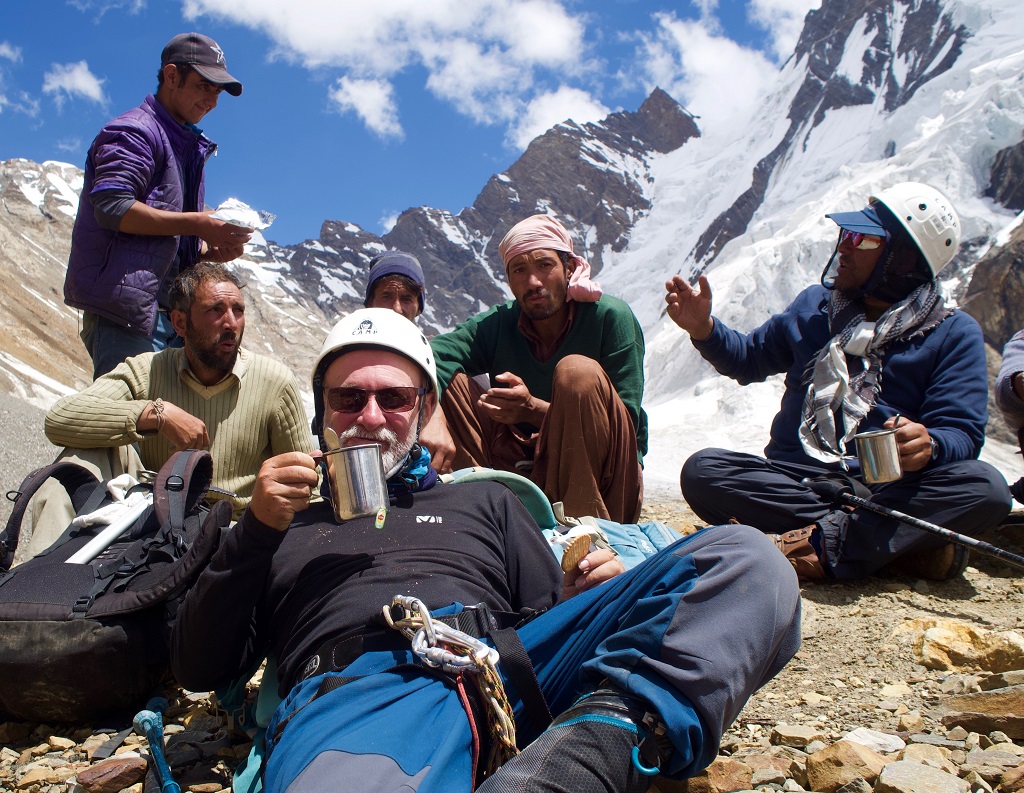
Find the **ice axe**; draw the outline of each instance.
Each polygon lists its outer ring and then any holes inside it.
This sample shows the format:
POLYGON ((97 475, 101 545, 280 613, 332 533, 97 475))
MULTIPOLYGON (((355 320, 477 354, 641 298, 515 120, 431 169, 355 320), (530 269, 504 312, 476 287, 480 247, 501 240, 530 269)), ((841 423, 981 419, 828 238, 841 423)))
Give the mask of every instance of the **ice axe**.
POLYGON ((948 529, 887 507, 881 506, 854 494, 852 484, 845 480, 832 477, 804 478, 801 483, 810 488, 813 492, 834 504, 845 504, 864 509, 886 517, 898 520, 919 529, 941 536, 951 542, 968 547, 986 555, 998 558, 1018 568, 1024 569, 1024 557, 977 539, 948 529))
POLYGON ((162 720, 162 713, 168 706, 167 700, 161 697, 150 699, 146 709, 141 711, 134 718, 134 726, 137 732, 145 735, 148 741, 153 759, 157 777, 162 793, 180 793, 180 786, 174 781, 164 753, 164 740, 162 720))

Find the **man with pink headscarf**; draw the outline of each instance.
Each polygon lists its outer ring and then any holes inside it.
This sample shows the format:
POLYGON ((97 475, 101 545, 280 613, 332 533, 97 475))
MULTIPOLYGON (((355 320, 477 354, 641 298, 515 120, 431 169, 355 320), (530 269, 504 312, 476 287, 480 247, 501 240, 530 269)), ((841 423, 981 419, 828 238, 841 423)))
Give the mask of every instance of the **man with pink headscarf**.
POLYGON ((592 515, 622 522, 636 522, 642 499, 642 459, 647 447, 647 418, 642 408, 644 340, 639 324, 626 302, 601 293, 599 284, 590 280, 590 264, 575 252, 567 230, 553 217, 538 214, 515 225, 498 246, 514 299, 475 316, 431 341, 444 394, 441 405, 456 448, 454 467, 485 466, 528 474, 552 501, 562 501, 568 516, 592 515), (470 378, 487 373, 492 387, 486 390, 470 378))

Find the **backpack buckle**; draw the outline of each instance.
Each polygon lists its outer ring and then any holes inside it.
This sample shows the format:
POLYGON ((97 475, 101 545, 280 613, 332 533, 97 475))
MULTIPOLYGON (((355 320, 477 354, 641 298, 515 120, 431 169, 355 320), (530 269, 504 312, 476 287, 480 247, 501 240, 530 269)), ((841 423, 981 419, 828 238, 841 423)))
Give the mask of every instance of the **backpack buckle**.
POLYGON ((91 595, 83 595, 78 598, 72 607, 72 613, 75 615, 84 615, 95 601, 95 596, 91 595))

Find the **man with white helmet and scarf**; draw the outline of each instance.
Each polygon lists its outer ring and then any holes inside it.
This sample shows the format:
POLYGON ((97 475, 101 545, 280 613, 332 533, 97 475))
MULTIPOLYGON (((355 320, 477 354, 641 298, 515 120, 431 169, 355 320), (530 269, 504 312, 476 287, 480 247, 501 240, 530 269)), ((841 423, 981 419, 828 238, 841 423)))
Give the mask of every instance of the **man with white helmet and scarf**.
POLYGON ((987 420, 987 366, 981 330, 972 317, 945 304, 935 277, 956 255, 961 236, 960 221, 949 200, 930 185, 902 182, 872 196, 864 210, 826 215, 840 227, 838 244, 818 284, 807 288, 782 312, 746 335, 730 329, 711 314, 711 289, 704 275, 695 288, 677 276, 666 284, 668 314, 689 335, 696 350, 720 372, 746 385, 785 371, 785 390, 764 457, 717 449, 704 449, 687 459, 680 478, 685 499, 701 519, 713 524, 740 521, 770 533, 804 580, 866 577, 897 559, 904 572, 938 581, 960 575, 968 562, 966 548, 862 508, 850 511, 823 498, 800 480, 839 473, 874 503, 973 536, 998 524, 1011 508, 1005 482, 997 470, 978 460, 987 420), (865 486, 857 460, 851 456, 854 433, 894 427, 903 476, 895 481, 865 486))
POLYGON ((626 523, 638 520, 642 497, 642 459, 647 450, 647 418, 642 408, 644 340, 639 324, 626 302, 601 293, 600 285, 590 280, 590 264, 574 251, 569 233, 554 217, 538 214, 515 225, 498 245, 514 299, 474 316, 432 341, 444 397, 441 403, 456 449, 454 468, 484 466, 528 474, 553 502, 561 501, 568 516, 591 515, 626 523), (491 386, 486 390, 471 378, 488 374, 491 386))
POLYGON ((747 526, 729 526, 684 538, 626 572, 609 549, 594 550, 564 574, 534 521, 515 495, 496 481, 441 484, 418 447, 418 430, 436 403, 437 381, 430 345, 413 324, 390 309, 359 309, 338 323, 328 336, 313 369, 317 432, 331 428, 345 447, 371 441, 382 444, 390 496, 386 513, 338 521, 329 504, 309 504, 318 482, 315 456, 298 452, 273 457, 262 466, 250 505, 191 589, 177 617, 172 638, 172 666, 178 682, 192 690, 211 690, 235 678, 268 653, 277 661, 280 702, 268 727, 262 778, 266 793, 394 791, 507 793, 646 792, 656 775, 692 776, 716 757, 721 736, 755 690, 776 674, 800 647, 800 595, 792 569, 761 533, 747 526), (390 627, 382 609, 397 620, 394 596, 416 597, 431 618, 413 639, 390 627), (486 642, 488 646, 452 644, 452 626, 486 642), (506 681, 495 689, 493 672, 506 681))

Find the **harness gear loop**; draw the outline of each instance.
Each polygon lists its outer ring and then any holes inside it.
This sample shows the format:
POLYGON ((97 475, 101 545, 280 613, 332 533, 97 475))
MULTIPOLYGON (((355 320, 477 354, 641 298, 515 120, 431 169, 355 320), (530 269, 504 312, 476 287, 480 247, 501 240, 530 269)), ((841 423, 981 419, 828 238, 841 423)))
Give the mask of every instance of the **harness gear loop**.
POLYGON ((429 609, 417 597, 395 595, 390 606, 383 607, 383 616, 388 625, 409 638, 414 653, 425 665, 452 674, 463 674, 473 684, 485 705, 489 732, 493 740, 486 773, 490 773, 518 753, 513 712, 497 668, 500 659, 497 650, 464 632, 432 619, 429 609))

